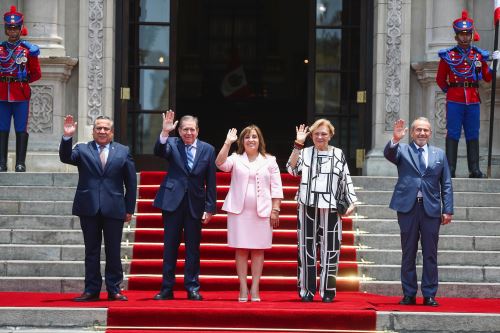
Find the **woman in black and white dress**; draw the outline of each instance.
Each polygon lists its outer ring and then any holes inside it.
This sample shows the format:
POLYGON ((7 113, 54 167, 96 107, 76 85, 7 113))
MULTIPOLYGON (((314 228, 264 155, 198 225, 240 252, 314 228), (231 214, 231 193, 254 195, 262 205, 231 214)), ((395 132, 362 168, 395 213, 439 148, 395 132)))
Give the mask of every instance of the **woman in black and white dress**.
POLYGON ((287 170, 292 175, 301 177, 297 198, 298 204, 298 287, 301 300, 305 302, 311 302, 317 290, 317 247, 319 247, 320 273, 319 292, 323 302, 332 302, 336 294, 336 281, 341 241, 341 220, 337 210, 337 202, 340 197, 344 198, 348 206, 345 215, 350 215, 354 209, 354 204, 357 200, 354 190, 345 156, 341 149, 331 146, 329 142, 335 133, 334 127, 329 120, 319 119, 310 128, 302 124, 296 128, 296 138, 293 149, 287 164, 287 170), (308 135, 311 135, 314 146, 304 148, 304 143, 308 135))

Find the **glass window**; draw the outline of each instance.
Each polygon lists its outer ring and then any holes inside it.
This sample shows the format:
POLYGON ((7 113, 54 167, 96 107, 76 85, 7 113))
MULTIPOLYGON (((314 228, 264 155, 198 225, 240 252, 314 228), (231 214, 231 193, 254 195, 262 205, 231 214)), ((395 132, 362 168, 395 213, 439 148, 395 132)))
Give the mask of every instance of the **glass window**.
POLYGON ((316 10, 316 25, 338 26, 342 24, 342 0, 318 0, 316 10))
POLYGON ((167 70, 140 69, 140 91, 139 95, 140 109, 145 110, 166 110, 169 106, 169 71, 167 70))
POLYGON ((336 73, 316 73, 315 100, 316 114, 327 114, 331 113, 338 112, 340 107, 340 74, 336 73))
POLYGON ((140 18, 139 18, 141 22, 170 22, 170 1, 166 0, 141 0, 140 5, 140 18))
POLYGON ((132 139, 134 142, 133 146, 134 148, 134 154, 153 154, 153 149, 156 141, 160 133, 162 124, 162 118, 161 114, 143 113, 138 114, 134 114, 135 120, 135 129, 136 136, 132 139))
POLYGON ((144 66, 169 66, 169 27, 165 26, 146 26, 144 25, 139 27, 139 65, 144 66))
POLYGON ((317 70, 339 70, 341 66, 341 51, 342 33, 340 29, 316 29, 316 66, 317 70))

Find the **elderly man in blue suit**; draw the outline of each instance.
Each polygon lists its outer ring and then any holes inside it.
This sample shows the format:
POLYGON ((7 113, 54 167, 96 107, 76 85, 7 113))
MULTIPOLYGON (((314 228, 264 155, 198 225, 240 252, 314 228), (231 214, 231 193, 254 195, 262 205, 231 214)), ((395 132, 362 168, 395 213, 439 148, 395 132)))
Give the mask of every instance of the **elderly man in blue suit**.
POLYGON ((184 284, 188 299, 198 301, 203 299, 199 291, 200 245, 202 224, 207 224, 216 210, 216 179, 215 150, 212 145, 197 139, 199 131, 198 118, 191 116, 185 116, 180 119, 178 132, 180 137, 169 137, 169 133, 177 126, 174 112, 170 110, 163 115, 163 128, 154 148, 155 155, 164 158, 168 161, 167 174, 162 183, 154 201, 154 206, 162 210, 164 229, 163 279, 160 292, 154 296, 153 300, 166 300, 174 298, 173 289, 175 281, 175 271, 181 235, 184 229, 185 253, 184 284))
POLYGON ((106 258, 105 275, 105 282, 109 301, 126 301, 127 297, 121 293, 120 285, 123 280, 123 272, 120 255, 122 234, 124 222, 130 222, 135 209, 137 186, 137 179, 135 166, 128 147, 112 141, 114 132, 113 122, 109 117, 101 116, 97 117, 93 126, 93 141, 86 143, 78 144, 72 149, 72 138, 75 132, 77 124, 70 115, 65 117, 64 126, 64 134, 60 145, 59 152, 61 162, 73 165, 78 167, 79 178, 73 205, 73 214, 79 216, 84 238, 85 250, 85 288, 83 293, 73 301, 81 302, 98 301, 102 283, 100 268, 101 243, 104 234, 104 241, 106 258))
POLYGON ((424 299, 423 304, 429 306, 438 306, 435 296, 438 288, 438 275, 437 256, 439 232, 440 226, 451 223, 453 212, 453 196, 451 175, 445 154, 443 150, 428 144, 432 131, 430 122, 427 118, 419 117, 412 123, 410 131, 412 143, 408 144, 400 143, 408 130, 405 126, 404 120, 397 120, 394 126, 392 139, 385 147, 384 156, 397 166, 399 177, 389 207, 396 210, 401 234, 402 257, 401 270, 401 280, 404 297, 399 304, 404 305, 416 305, 417 282, 416 259, 419 237, 421 241, 423 264, 421 289, 424 299))

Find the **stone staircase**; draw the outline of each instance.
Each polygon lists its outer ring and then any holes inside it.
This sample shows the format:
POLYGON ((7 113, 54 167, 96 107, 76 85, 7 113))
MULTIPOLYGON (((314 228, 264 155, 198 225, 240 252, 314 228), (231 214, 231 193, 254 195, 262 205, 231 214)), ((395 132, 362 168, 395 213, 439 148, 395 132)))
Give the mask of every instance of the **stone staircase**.
MULTIPOLYGON (((77 177, 75 173, 0 173, 0 291, 28 291, 81 292, 83 285, 83 242, 78 217, 70 215, 77 177)), ((500 297, 500 179, 479 180, 454 179, 455 199, 455 214, 453 224, 441 228, 440 249, 438 260, 440 268, 440 287, 438 296, 483 297, 500 297)), ((356 243, 359 247, 360 275, 365 276, 360 285, 363 291, 391 295, 401 295, 399 264, 401 258, 399 232, 395 213, 387 207, 396 180, 392 177, 353 177, 359 199, 364 203, 358 207, 354 225, 357 230, 356 243)), ((127 242, 133 242, 134 220, 124 231, 122 254, 125 272, 128 272, 128 259, 131 255, 131 247, 127 242)), ((420 255, 417 262, 421 263, 420 255)))
MULTIPOLYGON (((455 213, 452 224, 441 227, 440 234, 438 258, 440 287, 437 296, 495 298, 500 297, 500 179, 453 179, 455 213)), ((353 225, 359 232, 356 238, 356 244, 362 248, 358 252, 358 260, 365 262, 360 267, 360 274, 370 279, 362 282, 361 289, 368 292, 389 295, 401 295, 400 275, 401 249, 396 213, 387 207, 390 200, 396 179, 392 177, 354 177, 353 181, 356 186, 361 188, 357 193, 363 204, 358 207, 357 212, 360 216, 353 225)), ((417 268, 420 281, 422 259, 420 251, 417 256, 417 268)))

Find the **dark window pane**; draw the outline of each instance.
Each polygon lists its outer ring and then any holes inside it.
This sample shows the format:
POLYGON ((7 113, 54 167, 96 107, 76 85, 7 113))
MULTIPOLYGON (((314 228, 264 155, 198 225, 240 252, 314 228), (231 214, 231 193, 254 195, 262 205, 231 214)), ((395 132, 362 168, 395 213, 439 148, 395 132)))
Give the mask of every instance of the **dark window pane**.
POLYGON ((165 26, 140 26, 139 31, 139 65, 144 66, 169 66, 169 27, 165 26))
POLYGON ((135 120, 134 129, 135 137, 131 138, 133 140, 134 154, 153 154, 154 145, 161 131, 162 118, 161 114, 142 113, 140 114, 134 114, 135 120))
POLYGON ((143 110, 165 110, 169 108, 169 71, 165 70, 160 70, 140 69, 140 108, 143 110))
POLYGON ((340 29, 317 29, 316 34, 316 68, 319 70, 339 70, 341 62, 341 48, 342 34, 340 29))
POLYGON ((141 0, 140 7, 141 5, 140 20, 142 22, 170 22, 170 1, 166 0, 141 0))
POLYGON ((338 112, 340 108, 340 74, 332 73, 316 73, 316 85, 315 98, 316 114, 325 114, 338 112))
POLYGON ((333 25, 337 26, 342 24, 342 0, 318 0, 316 8, 316 25, 333 25))

